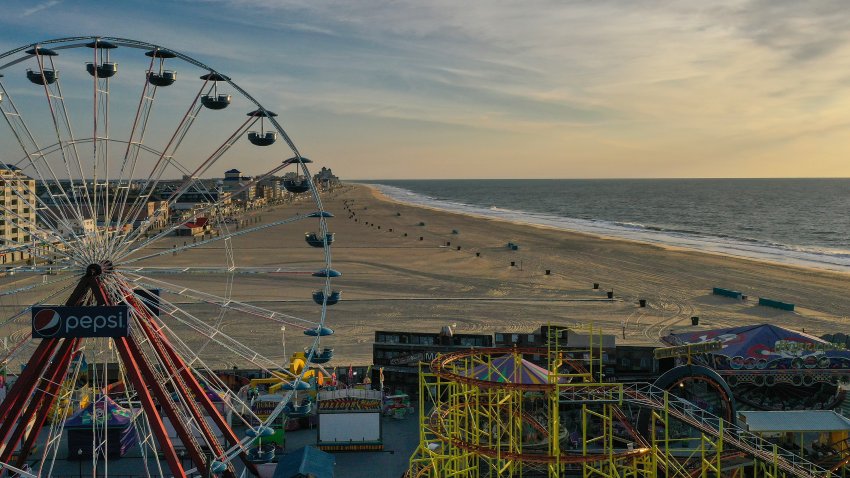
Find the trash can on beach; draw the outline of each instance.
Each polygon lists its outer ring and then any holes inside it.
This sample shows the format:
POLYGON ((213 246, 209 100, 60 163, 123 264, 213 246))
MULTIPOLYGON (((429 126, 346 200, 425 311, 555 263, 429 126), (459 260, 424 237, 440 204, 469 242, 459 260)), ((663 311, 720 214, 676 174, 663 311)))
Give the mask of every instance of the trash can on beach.
POLYGON ((639 306, 642 308, 646 307, 646 299, 639 299, 639 306))
POLYGON ((697 316, 692 316, 691 319, 692 325, 695 326, 699 325, 699 317, 697 316))
POLYGON ((607 292, 607 297, 608 299, 612 299, 614 294, 613 290, 607 292))

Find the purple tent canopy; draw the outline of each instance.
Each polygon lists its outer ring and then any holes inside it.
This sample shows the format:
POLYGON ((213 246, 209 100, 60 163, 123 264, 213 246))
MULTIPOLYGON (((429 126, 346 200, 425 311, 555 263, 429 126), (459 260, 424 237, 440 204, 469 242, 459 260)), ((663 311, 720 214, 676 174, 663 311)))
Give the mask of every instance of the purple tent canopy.
POLYGON ((73 434, 90 434, 95 430, 100 430, 104 428, 113 429, 120 434, 120 455, 125 454, 138 440, 135 430, 131 425, 132 418, 131 411, 120 406, 106 395, 100 395, 95 402, 91 403, 86 407, 79 410, 66 419, 64 427, 69 430, 69 437, 73 434))
POLYGON ((814 336, 769 324, 762 324, 684 333, 675 333, 662 338, 665 343, 675 346, 713 341, 720 341, 723 349, 710 353, 713 368, 720 370, 765 370, 788 369, 839 369, 850 368, 850 352, 814 336))
POLYGON ((464 375, 477 379, 505 383, 528 384, 544 384, 548 383, 548 376, 549 372, 544 368, 530 362, 524 359, 517 359, 512 355, 503 355, 505 356, 496 357, 491 360, 490 364, 480 364, 465 372, 464 375))
POLYGON ((79 410, 66 419, 64 428, 91 428, 93 420, 96 421, 99 426, 103 425, 105 418, 107 427, 125 427, 129 425, 131 421, 131 412, 117 404, 107 396, 101 395, 96 401, 91 403, 85 408, 79 410))

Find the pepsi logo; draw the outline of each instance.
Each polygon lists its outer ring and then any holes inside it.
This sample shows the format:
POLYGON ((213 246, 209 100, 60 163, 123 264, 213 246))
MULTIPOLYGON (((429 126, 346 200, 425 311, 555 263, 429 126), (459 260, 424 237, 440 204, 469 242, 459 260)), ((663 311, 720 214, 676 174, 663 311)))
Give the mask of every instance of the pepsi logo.
POLYGON ((51 337, 57 334, 61 328, 62 322, 60 315, 54 309, 42 309, 33 316, 32 323, 34 331, 42 337, 51 337))

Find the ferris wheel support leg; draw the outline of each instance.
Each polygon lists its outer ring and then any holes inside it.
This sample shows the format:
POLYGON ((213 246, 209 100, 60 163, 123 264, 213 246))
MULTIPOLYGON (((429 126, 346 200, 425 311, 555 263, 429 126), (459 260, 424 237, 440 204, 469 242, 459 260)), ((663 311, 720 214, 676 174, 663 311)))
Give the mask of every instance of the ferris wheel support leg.
POLYGON ((0 456, 0 462, 5 463, 9 461, 16 446, 25 435, 24 443, 20 450, 15 466, 20 469, 26 460, 49 415, 49 411, 55 403, 59 389, 70 365, 73 354, 77 347, 79 339, 64 339, 56 355, 57 359, 52 362, 23 414, 14 433, 0 456), (31 421, 34 423, 29 427, 31 421))
MULTIPOLYGON (((162 419, 157 410, 147 385, 146 378, 142 373, 128 345, 129 338, 115 339, 116 348, 123 362, 128 375, 137 393, 153 433, 157 440, 173 475, 178 478, 188 478, 169 437, 162 419)), ((151 384, 157 383, 155 377, 150 376, 151 384)))
MULTIPOLYGON (((129 300, 138 313, 143 316, 136 321, 140 326, 163 366, 166 374, 171 377, 175 386, 175 391, 180 394, 206 441, 212 447, 211 451, 217 456, 224 456, 224 450, 194 401, 208 399, 199 384, 197 388, 191 387, 187 376, 194 379, 191 373, 186 373, 185 363, 174 361, 175 354, 169 353, 171 346, 165 340, 164 336, 155 332, 149 320, 149 316, 140 304, 135 303, 136 299, 130 296, 129 300)), ((228 478, 236 478, 235 471, 229 463, 224 475, 228 478)))
MULTIPOLYGON (((46 364, 58 345, 58 340, 50 339, 43 339, 31 357, 29 363, 32 365, 25 368, 13 386, 0 406, 0 423, 6 423, 9 413, 20 409, 20 403, 16 406, 18 398, 22 395, 26 397, 30 395, 35 387, 38 377, 46 364)), ((10 419, 14 420, 18 417, 15 416, 10 419)))
POLYGON ((153 392, 154 396, 168 418, 194 464, 202 476, 208 476, 208 464, 204 454, 191 431, 177 411, 163 384, 158 381, 152 368, 133 337, 125 338, 127 350, 131 354, 138 369, 153 392))
MULTIPOLYGON (((233 431, 224 418, 206 394, 197 379, 182 359, 175 351, 173 347, 159 328, 152 331, 157 334, 163 345, 166 352, 193 393, 215 424, 224 435, 230 446, 236 445, 240 440, 233 431)), ((256 467, 248 458, 246 453, 242 450, 240 457, 247 469, 255 476, 260 476, 256 467)), ((216 452, 221 454, 224 450, 216 452)))

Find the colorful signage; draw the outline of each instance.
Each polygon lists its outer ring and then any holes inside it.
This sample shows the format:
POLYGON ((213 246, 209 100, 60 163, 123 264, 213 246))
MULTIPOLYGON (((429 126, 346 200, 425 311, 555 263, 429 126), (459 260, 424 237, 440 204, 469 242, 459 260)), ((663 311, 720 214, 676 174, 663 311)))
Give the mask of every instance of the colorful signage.
POLYGON ((32 308, 32 338, 46 338, 125 337, 129 335, 129 314, 127 305, 118 306, 96 306, 80 307, 58 306, 38 306, 32 308))

